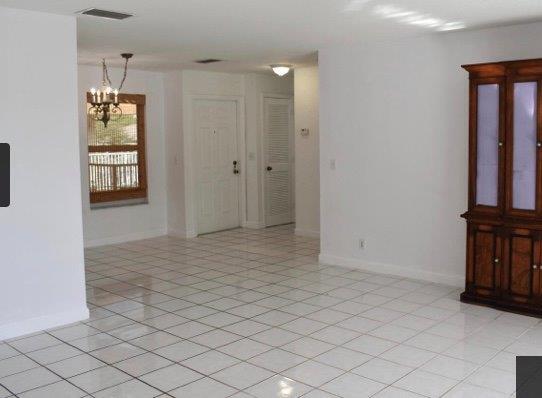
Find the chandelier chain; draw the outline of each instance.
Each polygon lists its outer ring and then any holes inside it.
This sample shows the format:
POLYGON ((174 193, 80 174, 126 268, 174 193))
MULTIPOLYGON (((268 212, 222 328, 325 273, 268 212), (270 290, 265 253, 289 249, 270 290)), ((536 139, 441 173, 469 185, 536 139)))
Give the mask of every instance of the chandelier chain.
POLYGON ((108 122, 111 120, 118 120, 122 115, 122 109, 118 106, 120 105, 118 95, 124 84, 127 77, 128 60, 134 55, 130 53, 124 53, 120 55, 125 59, 123 75, 118 89, 113 89, 108 69, 105 58, 102 61, 102 87, 97 90, 93 87, 90 91, 91 97, 91 106, 88 111, 89 116, 94 120, 103 122, 105 128, 107 128, 108 122))
POLYGON ((122 88, 127 76, 127 67, 129 59, 128 57, 126 58, 125 59, 125 63, 124 67, 123 78, 122 79, 118 91, 122 90, 122 88))
POLYGON ((102 60, 103 74, 103 82, 106 83, 106 82, 110 85, 108 86, 113 86, 109 77, 108 70, 105 60, 105 59, 102 60))

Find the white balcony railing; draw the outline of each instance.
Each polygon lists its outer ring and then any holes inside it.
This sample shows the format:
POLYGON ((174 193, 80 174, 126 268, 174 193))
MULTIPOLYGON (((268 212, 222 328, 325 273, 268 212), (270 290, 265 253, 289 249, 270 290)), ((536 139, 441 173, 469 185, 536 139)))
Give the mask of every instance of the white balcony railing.
POLYGON ((117 152, 113 153, 89 153, 89 182, 90 192, 102 192, 115 191, 139 187, 139 181, 137 157, 137 152, 117 152))

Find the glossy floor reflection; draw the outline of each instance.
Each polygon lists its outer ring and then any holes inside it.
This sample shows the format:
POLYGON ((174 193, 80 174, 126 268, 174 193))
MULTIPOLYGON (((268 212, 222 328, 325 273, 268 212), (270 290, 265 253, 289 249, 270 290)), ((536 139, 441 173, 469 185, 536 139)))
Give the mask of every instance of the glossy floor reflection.
POLYGON ((515 393, 515 355, 542 355, 542 326, 538 319, 511 314, 458 302, 459 290, 446 286, 317 264, 318 240, 294 236, 292 225, 262 230, 234 230, 187 240, 165 237, 86 250, 88 301, 92 316, 88 321, 0 343, 0 397, 111 397, 256 398, 467 397, 510 397, 515 393))

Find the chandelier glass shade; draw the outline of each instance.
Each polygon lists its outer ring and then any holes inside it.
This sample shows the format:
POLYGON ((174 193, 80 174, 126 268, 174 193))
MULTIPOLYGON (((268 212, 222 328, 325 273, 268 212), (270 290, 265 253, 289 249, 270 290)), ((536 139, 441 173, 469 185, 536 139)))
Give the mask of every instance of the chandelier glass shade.
POLYGON ((89 116, 93 118, 94 120, 103 122, 106 128, 108 123, 111 120, 118 120, 122 115, 122 111, 119 105, 119 93, 125 81, 127 74, 127 68, 128 60, 134 55, 127 53, 121 54, 125 61, 123 77, 119 86, 118 89, 113 89, 111 81, 108 74, 108 71, 105 59, 102 60, 102 84, 99 89, 93 88, 90 89, 90 105, 88 112, 89 116))

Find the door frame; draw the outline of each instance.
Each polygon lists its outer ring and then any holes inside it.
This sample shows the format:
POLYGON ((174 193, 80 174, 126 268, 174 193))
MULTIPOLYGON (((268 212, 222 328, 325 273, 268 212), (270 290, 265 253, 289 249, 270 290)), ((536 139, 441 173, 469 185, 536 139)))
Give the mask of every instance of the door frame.
POLYGON ((224 101, 235 101, 237 110, 237 147, 240 164, 240 171, 238 193, 239 215, 239 226, 243 226, 246 221, 246 181, 247 169, 245 129, 245 100, 243 96, 234 96, 191 94, 187 94, 183 96, 183 129, 184 135, 183 150, 185 170, 184 171, 185 182, 184 186, 186 190, 185 195, 186 201, 185 205, 186 225, 187 226, 186 237, 196 237, 198 234, 198 208, 197 175, 197 157, 194 156, 196 148, 196 137, 194 116, 195 104, 197 100, 224 101))
POLYGON ((262 216, 263 228, 267 227, 266 204, 266 170, 265 119, 265 98, 276 99, 286 99, 290 100, 292 105, 290 147, 291 186, 290 188, 292 196, 291 205, 292 222, 296 221, 295 212, 295 114, 293 114, 294 110, 294 95, 290 94, 261 93, 260 98, 260 124, 261 138, 260 147, 261 155, 259 165, 260 169, 261 187, 260 193, 262 200, 262 216))

